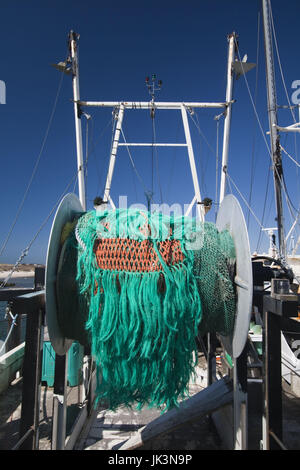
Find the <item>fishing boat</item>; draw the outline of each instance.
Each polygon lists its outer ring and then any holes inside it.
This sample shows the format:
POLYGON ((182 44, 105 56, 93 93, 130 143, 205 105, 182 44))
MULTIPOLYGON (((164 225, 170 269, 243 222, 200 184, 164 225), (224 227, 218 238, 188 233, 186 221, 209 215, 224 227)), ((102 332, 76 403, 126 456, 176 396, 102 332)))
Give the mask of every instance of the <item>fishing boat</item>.
MULTIPOLYGON (((255 66, 240 56, 236 32, 228 35, 227 89, 224 102, 158 102, 155 95, 162 85, 155 75, 145 78, 151 101, 87 101, 81 99, 79 86, 78 35, 72 30, 68 36, 69 54, 67 59, 55 65, 59 71, 72 77, 74 115, 76 136, 78 195, 69 192, 59 202, 50 232, 44 282, 41 271, 36 270, 35 286, 21 294, 15 290, 2 288, 0 299, 11 300, 10 310, 13 315, 27 314, 26 341, 3 358, 5 368, 9 357, 18 356, 9 380, 20 369, 20 357, 23 353, 23 382, 20 438, 13 449, 39 449, 39 409, 45 358, 53 358, 52 423, 51 446, 53 450, 78 448, 88 442, 87 433, 95 416, 95 398, 103 412, 135 403, 166 409, 163 415, 150 415, 148 423, 118 440, 111 439, 111 449, 130 450, 143 447, 156 438, 206 415, 211 415, 219 434, 228 448, 248 449, 248 397, 251 384, 257 383, 264 398, 262 406, 258 406, 261 420, 261 445, 263 449, 284 448, 282 421, 282 377, 296 392, 300 366, 299 361, 291 347, 298 332, 298 282, 295 266, 297 257, 288 257, 283 225, 282 188, 282 166, 278 132, 285 132, 277 125, 275 83, 271 34, 271 5, 269 0, 262 0, 266 53, 268 104, 277 219, 277 228, 267 229, 270 237, 270 253, 251 255, 247 227, 241 206, 236 197, 228 193, 230 156, 229 149, 234 80, 244 76, 255 66), (127 151, 135 176, 143 182, 131 152, 134 147, 151 147, 153 167, 158 147, 181 147, 186 149, 194 196, 179 218, 152 208, 154 190, 144 187, 146 204, 144 209, 118 207, 111 194, 114 175, 117 170, 117 153, 123 146, 127 151), (205 217, 213 202, 201 194, 189 122, 195 109, 217 109, 224 120, 223 148, 217 217, 215 223, 206 224, 205 217), (95 208, 87 211, 85 185, 85 168, 82 137, 82 119, 90 119, 87 110, 96 108, 113 110, 113 135, 103 196, 94 199, 95 208), (121 125, 128 110, 136 112, 149 111, 153 133, 151 142, 128 142, 121 125), (157 142, 154 127, 156 113, 164 110, 179 112, 183 128, 184 142, 157 142), (72 429, 67 435, 67 386, 71 381, 68 366, 76 353, 79 360, 76 369, 80 399, 72 429), (184 397, 192 372, 196 373, 196 392, 190 399, 184 397), (204 370, 192 362, 199 352, 203 353, 206 365, 204 370), (222 362, 222 374, 217 374, 218 361, 222 362), (274 231, 278 232, 278 247, 274 243, 274 231), (195 325, 204 329, 196 336, 195 325), (233 318, 228 312, 233 307, 233 318), (189 217, 194 209, 195 217, 189 217)), ((86 447, 99 449, 96 442, 86 447)), ((22 262, 24 252, 13 269, 22 262)))

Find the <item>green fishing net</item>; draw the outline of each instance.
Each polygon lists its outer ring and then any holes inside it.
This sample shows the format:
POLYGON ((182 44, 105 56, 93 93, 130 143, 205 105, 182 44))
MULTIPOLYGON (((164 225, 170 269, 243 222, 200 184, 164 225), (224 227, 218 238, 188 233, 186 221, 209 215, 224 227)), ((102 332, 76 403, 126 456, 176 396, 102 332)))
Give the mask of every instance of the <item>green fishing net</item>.
POLYGON ((235 298, 231 271, 235 257, 233 241, 227 231, 219 233, 213 224, 186 217, 170 216, 133 209, 119 209, 114 211, 88 212, 80 217, 65 243, 66 262, 63 272, 72 259, 77 265, 76 287, 79 300, 74 301, 80 325, 84 323, 97 367, 97 400, 106 400, 110 409, 115 409, 120 405, 141 407, 145 405, 168 409, 178 405, 179 400, 188 396, 188 386, 197 364, 196 335, 214 331, 226 335, 231 333, 234 324, 235 298))

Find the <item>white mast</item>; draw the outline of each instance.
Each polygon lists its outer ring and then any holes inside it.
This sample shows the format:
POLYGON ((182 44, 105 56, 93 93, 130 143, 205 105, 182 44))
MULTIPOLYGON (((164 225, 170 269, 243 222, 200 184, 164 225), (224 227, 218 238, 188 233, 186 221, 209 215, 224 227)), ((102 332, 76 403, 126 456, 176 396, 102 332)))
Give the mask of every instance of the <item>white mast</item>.
POLYGON ((86 209, 85 185, 84 178, 83 155, 82 142, 81 114, 79 102, 80 98, 79 87, 79 71, 77 51, 77 41, 80 37, 75 32, 71 31, 69 35, 69 43, 72 62, 72 79, 73 87, 74 109, 75 123, 76 139, 77 161, 78 175, 78 179, 79 199, 82 205, 84 212, 86 209))
POLYGON ((230 127, 231 123, 232 100, 233 84, 234 74, 233 65, 235 54, 235 49, 236 35, 234 32, 228 36, 229 45, 228 46, 228 55, 227 78, 227 83, 226 96, 227 108, 224 123, 223 151, 222 154, 222 167, 220 187, 220 191, 219 202, 221 203, 225 195, 226 187, 226 177, 228 160, 229 142, 230 127))

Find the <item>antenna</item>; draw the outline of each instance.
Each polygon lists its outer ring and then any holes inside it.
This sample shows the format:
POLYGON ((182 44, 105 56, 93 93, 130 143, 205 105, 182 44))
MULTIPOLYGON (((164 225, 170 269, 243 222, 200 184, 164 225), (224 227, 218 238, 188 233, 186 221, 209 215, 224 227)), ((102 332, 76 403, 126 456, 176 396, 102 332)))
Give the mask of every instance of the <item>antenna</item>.
POLYGON ((147 76, 145 80, 148 91, 151 97, 152 98, 151 103, 152 104, 150 113, 153 120, 155 113, 154 101, 155 103, 155 93, 156 91, 160 91, 162 86, 162 80, 157 80, 156 74, 152 74, 151 78, 151 82, 149 76, 147 76))
POLYGON ((155 93, 156 91, 160 91, 162 86, 162 80, 157 80, 156 74, 152 74, 151 81, 148 75, 145 80, 150 96, 151 95, 153 103, 155 100, 155 93))

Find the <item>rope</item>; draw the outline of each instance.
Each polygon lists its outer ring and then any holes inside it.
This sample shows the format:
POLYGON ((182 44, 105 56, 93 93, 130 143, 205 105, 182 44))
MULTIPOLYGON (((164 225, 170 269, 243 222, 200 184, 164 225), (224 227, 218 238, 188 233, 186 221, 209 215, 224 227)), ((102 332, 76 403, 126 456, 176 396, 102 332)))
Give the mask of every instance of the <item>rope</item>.
POLYGON ((0 352, 0 356, 5 347, 10 337, 14 327, 16 324, 16 320, 18 316, 18 314, 14 315, 16 316, 12 316, 12 323, 10 329, 4 342, 1 346, 0 352))

